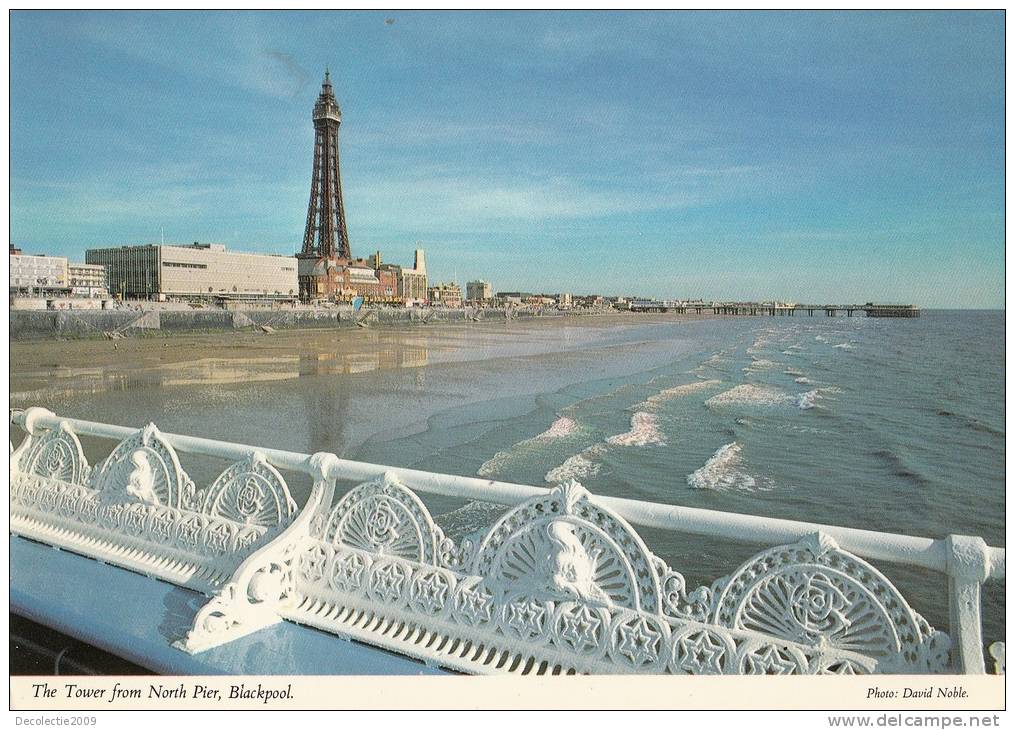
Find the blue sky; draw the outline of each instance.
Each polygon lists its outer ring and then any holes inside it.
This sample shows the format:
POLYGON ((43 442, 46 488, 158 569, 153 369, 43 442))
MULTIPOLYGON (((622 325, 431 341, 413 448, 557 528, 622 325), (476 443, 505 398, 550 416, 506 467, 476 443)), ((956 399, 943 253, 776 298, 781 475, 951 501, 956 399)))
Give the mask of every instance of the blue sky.
POLYGON ((417 241, 426 249, 432 279, 485 277, 496 289, 646 294, 659 297, 780 298, 801 301, 906 301, 928 306, 1003 307, 1004 143, 1003 15, 998 12, 954 13, 391 13, 11 13, 11 241, 27 250, 82 258, 85 247, 159 241, 216 241, 233 249, 293 253, 301 244, 308 198, 313 134, 311 111, 327 64, 343 111, 341 142, 343 188, 353 254, 365 256, 380 247, 386 261, 409 264, 417 241))

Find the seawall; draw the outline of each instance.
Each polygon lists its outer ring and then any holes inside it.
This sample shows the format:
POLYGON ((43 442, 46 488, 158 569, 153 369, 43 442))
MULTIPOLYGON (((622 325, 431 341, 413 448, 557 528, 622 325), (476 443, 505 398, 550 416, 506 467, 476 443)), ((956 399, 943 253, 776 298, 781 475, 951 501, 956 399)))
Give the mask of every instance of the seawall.
POLYGON ((531 311, 527 310, 508 311, 500 309, 364 309, 356 311, 349 307, 336 309, 252 310, 62 310, 10 310, 10 340, 24 340, 46 338, 74 339, 116 336, 129 337, 240 330, 267 327, 274 329, 337 328, 443 322, 491 321, 542 316, 565 316, 565 312, 554 310, 531 311))

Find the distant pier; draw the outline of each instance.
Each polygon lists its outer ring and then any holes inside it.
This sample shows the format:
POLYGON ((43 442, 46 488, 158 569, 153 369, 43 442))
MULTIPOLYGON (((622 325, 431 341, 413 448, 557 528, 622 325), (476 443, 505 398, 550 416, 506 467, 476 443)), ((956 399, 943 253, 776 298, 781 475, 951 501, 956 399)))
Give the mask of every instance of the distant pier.
POLYGON ((794 304, 739 302, 676 302, 645 300, 631 302, 630 310, 637 312, 673 312, 681 314, 692 312, 699 315, 710 312, 715 315, 740 316, 795 316, 799 313, 804 313, 808 316, 822 315, 831 317, 844 315, 850 317, 860 313, 868 317, 893 317, 912 318, 920 316, 920 309, 914 305, 908 304, 794 304))

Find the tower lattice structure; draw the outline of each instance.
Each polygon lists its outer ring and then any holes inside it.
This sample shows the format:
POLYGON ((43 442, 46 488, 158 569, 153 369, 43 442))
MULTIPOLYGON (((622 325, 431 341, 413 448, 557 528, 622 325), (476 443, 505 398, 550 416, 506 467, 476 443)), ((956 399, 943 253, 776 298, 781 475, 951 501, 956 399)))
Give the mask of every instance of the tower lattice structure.
POLYGON ((315 132, 314 159, 310 198, 302 254, 331 258, 351 259, 341 186, 338 133, 341 122, 341 112, 330 81, 330 73, 326 70, 321 92, 314 107, 313 116, 315 132))

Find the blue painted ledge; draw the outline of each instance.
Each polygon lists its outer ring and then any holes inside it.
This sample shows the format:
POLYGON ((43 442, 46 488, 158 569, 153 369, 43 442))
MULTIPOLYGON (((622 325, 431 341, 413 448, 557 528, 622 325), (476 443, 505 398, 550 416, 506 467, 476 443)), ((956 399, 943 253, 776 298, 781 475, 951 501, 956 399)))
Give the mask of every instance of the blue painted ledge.
POLYGON ((208 600, 204 595, 85 557, 11 535, 10 540, 10 611, 97 647, 157 673, 179 675, 245 674, 266 675, 434 675, 446 672, 391 653, 288 622, 283 623, 194 656, 170 646, 187 632, 198 609, 208 600))

